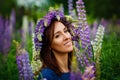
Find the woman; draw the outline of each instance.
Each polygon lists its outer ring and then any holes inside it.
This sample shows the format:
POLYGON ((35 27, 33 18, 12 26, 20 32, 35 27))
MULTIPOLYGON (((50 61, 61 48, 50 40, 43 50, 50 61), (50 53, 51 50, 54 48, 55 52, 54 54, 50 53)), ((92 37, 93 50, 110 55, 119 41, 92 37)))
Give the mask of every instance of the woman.
MULTIPOLYGON (((59 11, 50 11, 41 21, 40 19, 39 27, 36 28, 36 32, 35 33, 37 38, 36 39, 36 49, 41 50, 40 53, 40 57, 42 64, 42 65, 38 79, 39 80, 43 78, 46 78, 48 80, 70 80, 71 63, 73 54, 73 50, 72 35, 70 32, 70 29, 72 26, 65 18, 63 14, 59 11), (39 47, 38 45, 39 43, 39 47)), ((88 71, 85 73, 89 75, 95 73, 92 70, 93 67, 90 66, 87 70, 88 71)), ((80 80, 82 79, 85 80, 91 80, 95 79, 93 77, 88 79, 89 78, 85 78, 84 75, 82 75, 80 80)))

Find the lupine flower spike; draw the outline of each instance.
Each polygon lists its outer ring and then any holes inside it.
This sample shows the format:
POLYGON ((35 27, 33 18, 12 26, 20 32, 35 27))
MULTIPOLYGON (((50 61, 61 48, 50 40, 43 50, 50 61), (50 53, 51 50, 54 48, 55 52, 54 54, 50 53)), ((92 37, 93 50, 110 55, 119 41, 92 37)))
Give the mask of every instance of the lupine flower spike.
POLYGON ((81 49, 78 49, 77 53, 78 52, 77 54, 76 54, 78 58, 78 60, 80 64, 80 68, 83 69, 83 73, 84 72, 84 68, 87 66, 92 65, 94 65, 93 56, 91 44, 90 37, 90 31, 89 27, 87 23, 86 12, 84 8, 85 8, 84 3, 82 0, 78 0, 76 3, 76 6, 78 14, 78 21, 79 19, 78 26, 78 30, 77 28, 75 34, 78 35, 79 38, 77 46, 79 46, 77 47, 81 49))
POLYGON ((102 44, 104 33, 104 27, 101 25, 99 25, 95 38, 92 42, 91 40, 92 47, 93 45, 94 56, 96 64, 96 70, 97 68, 96 73, 96 79, 99 80, 100 80, 100 58, 101 52, 102 44))
POLYGON ((11 43, 11 38, 12 40, 11 35, 12 37, 11 31, 10 24, 9 26, 10 22, 8 18, 5 19, 1 17, 3 16, 0 16, 0 52, 4 54, 5 55, 7 55, 10 49, 11 43))
POLYGON ((69 14, 73 19, 73 0, 68 0, 68 6, 69 14))
POLYGON ((23 20, 22 24, 23 22, 22 27, 22 46, 24 46, 25 48, 26 44, 26 39, 28 32, 28 17, 27 16, 23 16, 23 20))
POLYGON ((21 46, 18 42, 14 41, 14 43, 15 43, 17 48, 17 52, 16 59, 18 67, 19 77, 20 80, 33 80, 34 78, 33 79, 33 74, 30 64, 29 56, 27 51, 25 49, 21 48, 21 46))
POLYGON ((70 73, 70 80, 82 80, 81 77, 81 73, 79 68, 78 67, 77 57, 76 59, 75 55, 73 55, 72 62, 72 66, 71 67, 72 71, 70 73))

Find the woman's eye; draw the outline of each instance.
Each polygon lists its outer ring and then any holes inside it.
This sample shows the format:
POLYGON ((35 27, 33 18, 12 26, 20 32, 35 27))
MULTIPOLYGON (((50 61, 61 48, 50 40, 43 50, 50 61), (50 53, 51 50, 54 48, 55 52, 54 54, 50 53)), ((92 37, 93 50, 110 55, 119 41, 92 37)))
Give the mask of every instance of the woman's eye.
POLYGON ((56 35, 55 38, 57 38, 61 35, 56 35))

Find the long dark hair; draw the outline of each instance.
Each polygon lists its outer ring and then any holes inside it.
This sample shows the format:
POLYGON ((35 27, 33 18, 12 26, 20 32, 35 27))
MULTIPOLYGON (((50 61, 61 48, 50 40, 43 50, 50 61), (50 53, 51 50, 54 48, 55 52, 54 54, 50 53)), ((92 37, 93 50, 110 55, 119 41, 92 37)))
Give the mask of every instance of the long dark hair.
MULTIPOLYGON (((45 30, 43 34, 45 35, 42 37, 42 43, 43 43, 40 54, 40 58, 42 62, 42 65, 41 69, 47 67, 53 70, 53 72, 54 70, 56 74, 59 75, 63 72, 61 71, 57 61, 53 53, 54 52, 52 52, 50 47, 53 39, 54 31, 54 25, 55 21, 59 21, 55 18, 53 18, 50 24, 45 30)), ((67 19, 63 17, 61 18, 60 18, 59 22, 63 23, 65 26, 66 28, 67 26, 69 33, 70 31, 70 27, 72 26, 70 22, 66 20, 67 19)), ((70 71, 72 69, 70 69, 72 58, 73 53, 71 51, 68 55, 68 67, 70 71)))

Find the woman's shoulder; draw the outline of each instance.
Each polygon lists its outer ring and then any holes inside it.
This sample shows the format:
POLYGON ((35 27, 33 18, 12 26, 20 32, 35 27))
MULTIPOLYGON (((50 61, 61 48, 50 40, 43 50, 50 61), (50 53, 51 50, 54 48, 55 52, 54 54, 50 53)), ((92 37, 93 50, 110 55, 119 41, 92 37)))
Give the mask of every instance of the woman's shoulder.
POLYGON ((52 69, 48 68, 43 68, 41 71, 42 74, 50 74, 55 75, 55 73, 52 69))
POLYGON ((64 73, 61 74, 61 76, 57 76, 57 75, 52 69, 48 68, 43 68, 40 73, 38 79, 39 80, 43 79, 44 80, 44 79, 51 80, 69 80, 70 74, 70 72, 64 73))
POLYGON ((55 72, 49 68, 43 68, 40 73, 38 79, 39 80, 43 78, 46 78, 48 80, 55 80, 56 76, 57 76, 55 72))

